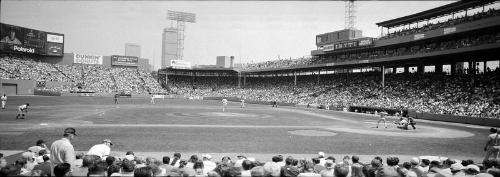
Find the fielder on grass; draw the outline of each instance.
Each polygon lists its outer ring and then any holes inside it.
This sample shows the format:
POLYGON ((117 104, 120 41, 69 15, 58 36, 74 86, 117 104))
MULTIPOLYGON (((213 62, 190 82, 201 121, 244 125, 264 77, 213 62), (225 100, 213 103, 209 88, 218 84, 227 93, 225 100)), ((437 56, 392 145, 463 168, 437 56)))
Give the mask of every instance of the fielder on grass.
POLYGON ((25 111, 27 115, 29 104, 30 103, 27 103, 18 107, 18 113, 16 117, 16 119, 24 119, 25 117, 25 113, 24 113, 25 111))

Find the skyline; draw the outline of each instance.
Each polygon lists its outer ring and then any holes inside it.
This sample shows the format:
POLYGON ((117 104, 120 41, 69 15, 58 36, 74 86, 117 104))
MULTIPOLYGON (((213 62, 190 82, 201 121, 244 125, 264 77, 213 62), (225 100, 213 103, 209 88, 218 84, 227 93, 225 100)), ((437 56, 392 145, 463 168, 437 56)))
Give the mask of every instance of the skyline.
MULTIPOLYGON (((186 25, 186 34, 184 50, 184 56, 185 60, 197 65, 215 64, 216 56, 235 56, 235 63, 246 63, 288 58, 297 58, 310 55, 310 51, 316 49, 315 35, 344 29, 344 1, 254 1, 123 1, 19 1, 3 0, 1 6, 0 13, 0 22, 45 31, 65 34, 65 53, 76 53, 102 55, 121 55, 125 53, 125 43, 133 43, 141 45, 141 58, 148 58, 157 70, 161 63, 161 37, 163 29, 174 24, 166 20, 167 10, 195 13, 197 19, 196 23, 186 25)), ((380 30, 375 23, 404 16, 453 2, 451 1, 356 1, 356 28, 363 31, 363 36, 374 37, 380 37, 380 30)))

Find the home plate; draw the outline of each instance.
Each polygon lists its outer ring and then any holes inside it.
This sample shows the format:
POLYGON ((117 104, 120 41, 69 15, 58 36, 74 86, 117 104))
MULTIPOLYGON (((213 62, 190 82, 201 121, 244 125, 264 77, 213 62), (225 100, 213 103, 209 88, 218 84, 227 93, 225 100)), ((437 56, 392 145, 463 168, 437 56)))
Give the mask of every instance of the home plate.
POLYGON ((42 123, 39 125, 45 126, 49 124, 46 123, 42 123))

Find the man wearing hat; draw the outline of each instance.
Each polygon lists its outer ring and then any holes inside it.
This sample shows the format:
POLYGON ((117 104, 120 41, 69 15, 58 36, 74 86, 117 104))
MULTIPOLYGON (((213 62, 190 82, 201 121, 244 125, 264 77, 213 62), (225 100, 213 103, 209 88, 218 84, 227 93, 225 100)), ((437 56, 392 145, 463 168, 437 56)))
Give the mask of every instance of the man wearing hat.
POLYGON ((202 154, 204 168, 203 169, 205 175, 207 175, 209 171, 210 171, 214 170, 217 166, 217 164, 215 162, 211 161, 212 157, 210 154, 204 154, 203 156, 202 154))
POLYGON ((51 169, 54 169, 55 166, 59 164, 66 163, 70 164, 70 167, 73 168, 75 167, 75 162, 76 158, 74 148, 71 142, 77 135, 76 136, 76 131, 74 128, 70 127, 64 130, 63 138, 52 143, 50 150, 51 152, 50 158, 51 164, 51 169))
POLYGON ((100 159, 105 159, 108 155, 109 157, 110 151, 112 149, 110 149, 113 144, 110 139, 104 139, 102 144, 98 144, 91 147, 87 154, 88 155, 96 155, 100 157, 102 158, 100 159))

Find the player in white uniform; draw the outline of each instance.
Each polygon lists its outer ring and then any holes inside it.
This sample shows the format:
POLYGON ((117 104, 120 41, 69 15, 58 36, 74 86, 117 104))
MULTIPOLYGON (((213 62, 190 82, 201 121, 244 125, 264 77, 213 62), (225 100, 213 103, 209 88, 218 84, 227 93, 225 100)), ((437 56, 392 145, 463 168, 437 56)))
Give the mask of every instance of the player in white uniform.
POLYGON ((18 107, 18 111, 19 111, 16 117, 16 119, 24 119, 25 117, 24 111, 25 112, 27 113, 28 111, 29 103, 27 103, 18 107))
POLYGON ((155 100, 154 102, 155 97, 154 94, 151 94, 151 104, 155 104, 155 100))
POLYGON ((222 111, 225 112, 225 109, 227 105, 227 100, 226 99, 222 99, 222 111))
POLYGON ((5 93, 1 98, 2 105, 2 109, 5 109, 5 104, 6 106, 7 97, 5 93))
POLYGON ((380 115, 380 119, 378 120, 376 128, 378 128, 379 123, 380 123, 382 120, 386 129, 387 127, 385 115, 388 114, 384 111, 383 111, 379 113, 380 115))
POLYGON ((245 100, 243 99, 241 99, 241 108, 245 108, 245 100))

